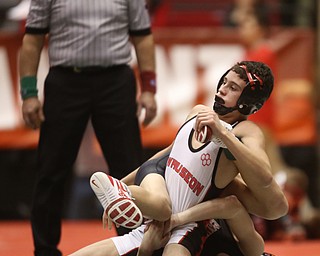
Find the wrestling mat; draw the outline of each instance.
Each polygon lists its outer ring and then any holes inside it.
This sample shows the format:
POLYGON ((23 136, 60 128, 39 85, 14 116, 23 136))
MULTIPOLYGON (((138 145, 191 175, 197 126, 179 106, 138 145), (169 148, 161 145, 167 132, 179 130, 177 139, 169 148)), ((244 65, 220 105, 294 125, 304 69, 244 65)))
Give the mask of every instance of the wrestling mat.
MULTIPOLYGON (((92 243, 115 235, 115 230, 104 230, 100 221, 64 221, 62 228, 62 237, 60 247, 64 255, 66 255, 80 248, 92 243)), ((0 256, 33 256, 33 246, 30 223, 24 221, 0 221, 0 256)), ((266 251, 274 254, 277 256, 320 256, 320 240, 309 240, 301 242, 266 242, 266 251)))

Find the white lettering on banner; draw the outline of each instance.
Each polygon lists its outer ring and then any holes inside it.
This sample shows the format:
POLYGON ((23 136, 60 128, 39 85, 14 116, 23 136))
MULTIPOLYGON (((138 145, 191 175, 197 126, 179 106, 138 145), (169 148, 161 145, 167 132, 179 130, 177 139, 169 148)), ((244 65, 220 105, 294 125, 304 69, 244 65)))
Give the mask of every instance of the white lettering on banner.
MULTIPOLYGON (((201 79, 205 95, 203 104, 212 105, 216 86, 220 78, 228 68, 241 59, 244 51, 242 47, 236 44, 232 45, 214 44, 202 45, 197 46, 191 45, 173 45, 167 53, 161 45, 157 45, 156 50, 157 83, 158 83, 157 101, 159 107, 157 116, 151 125, 155 127, 162 122, 165 113, 168 113, 170 122, 173 126, 178 127, 184 122, 187 115, 196 102, 199 91, 199 79, 201 79), (203 70, 201 78, 199 78, 198 69, 203 70)), ((135 58, 132 63, 134 65, 137 63, 135 58)))
POLYGON ((203 45, 199 47, 198 56, 198 64, 204 69, 203 78, 202 77, 204 89, 206 93, 207 97, 205 97, 203 104, 210 106, 213 104, 214 93, 215 93, 218 82, 222 75, 233 65, 237 62, 243 60, 241 59, 244 54, 244 49, 239 45, 229 45, 218 44, 214 45, 203 45))
MULTIPOLYGON (((20 99, 20 95, 16 95, 15 93, 19 94, 20 90, 18 89, 15 91, 9 68, 9 61, 7 57, 8 56, 7 52, 5 48, 0 48, 0 112, 0 130, 7 130, 14 129, 21 125, 23 121, 22 122, 21 105, 22 103, 20 99)), ((37 75, 38 81, 37 85, 39 92, 39 97, 41 101, 43 98, 43 86, 45 78, 48 72, 49 64, 48 58, 47 49, 44 49, 41 54, 41 57, 39 65, 38 76, 37 75)), ((19 82, 19 76, 17 80, 19 82)), ((17 57, 18 59, 18 52, 17 57)))
POLYGON ((0 130, 7 130, 14 129, 19 123, 19 110, 16 103, 13 84, 10 73, 8 56, 5 48, 0 47, 0 52, 0 108, 0 130))
MULTIPOLYGON (((151 125, 155 127, 162 122, 165 114, 168 114, 170 124, 175 127, 179 127, 185 120, 186 116, 190 110, 196 103, 200 87, 205 92, 204 104, 211 105, 213 100, 216 85, 222 74, 232 65, 242 57, 243 53, 243 48, 238 44, 230 45, 217 44, 199 45, 175 44, 166 51, 161 45, 157 45, 156 50, 158 90, 157 95, 157 100, 159 108, 157 118, 151 125), (203 70, 199 78, 199 69, 203 70), (201 79, 201 87, 199 84, 201 79)), ((1 47, 0 56, 0 74, 1 80, 0 89, 0 129, 16 128, 21 122, 20 106, 15 103, 17 98, 14 94, 12 82, 10 77, 9 66, 5 51, 1 47)), ((43 84, 48 71, 49 63, 46 48, 42 53, 38 73, 38 87, 40 100, 43 98, 43 84)), ((134 66, 137 63, 135 55, 133 54, 134 60, 130 63, 134 66)))
MULTIPOLYGON (((167 57, 162 47, 157 47, 157 52, 156 52, 158 60, 157 67, 158 68, 157 72, 159 75, 158 81, 159 87, 159 105, 165 107, 164 111, 169 111, 169 122, 174 125, 183 123, 188 113, 193 106, 197 96, 197 72, 196 68, 197 58, 197 49, 191 45, 175 45, 169 49, 168 55, 167 57)), ((160 111, 159 114, 159 118, 164 113, 160 111)))

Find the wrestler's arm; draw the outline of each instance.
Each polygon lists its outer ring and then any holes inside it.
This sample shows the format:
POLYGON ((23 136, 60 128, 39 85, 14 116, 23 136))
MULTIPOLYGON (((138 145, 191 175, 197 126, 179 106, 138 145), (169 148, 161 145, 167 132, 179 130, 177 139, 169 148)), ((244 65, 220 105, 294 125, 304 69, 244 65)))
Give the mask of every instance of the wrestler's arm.
POLYGON ((170 237, 170 233, 168 233, 164 234, 164 222, 155 221, 151 221, 153 222, 149 223, 145 231, 142 242, 139 248, 137 255, 140 256, 151 256, 155 250, 159 249, 165 246, 168 241, 170 237))
POLYGON ((244 255, 251 256, 261 255, 264 250, 264 242, 262 238, 255 230, 251 218, 244 207, 235 196, 227 196, 229 197, 213 199, 194 206, 182 212, 172 215, 169 224, 164 229, 154 228, 148 231, 143 239, 140 249, 141 251, 141 255, 145 256, 152 255, 152 251, 160 248, 160 239, 169 235, 169 231, 178 226, 192 222, 210 219, 226 219, 232 232, 236 237, 240 248, 244 255))
POLYGON ((263 133, 259 127, 250 121, 243 121, 232 131, 234 134, 226 130, 221 133, 220 138, 224 142, 228 149, 236 159, 234 162, 238 169, 243 180, 239 179, 236 179, 230 183, 225 192, 230 195, 235 194, 244 206, 245 206, 249 213, 254 214, 267 219, 276 219, 286 214, 288 210, 288 204, 283 192, 279 185, 276 182, 272 174, 269 159, 265 150, 265 143, 263 133), (237 139, 241 137, 241 141, 237 139))
POLYGON ((238 197, 249 212, 263 217, 269 219, 273 219, 278 218, 286 214, 288 210, 288 203, 281 189, 274 180, 271 170, 271 166, 265 148, 265 144, 263 132, 257 125, 250 121, 245 120, 240 122, 232 131, 228 130, 221 124, 218 115, 213 111, 208 109, 198 113, 195 126, 199 132, 204 125, 210 126, 214 136, 220 139, 235 158, 234 162, 244 181, 247 187, 239 186, 237 182, 234 189, 237 193, 238 197), (239 192, 246 192, 246 196, 239 192))

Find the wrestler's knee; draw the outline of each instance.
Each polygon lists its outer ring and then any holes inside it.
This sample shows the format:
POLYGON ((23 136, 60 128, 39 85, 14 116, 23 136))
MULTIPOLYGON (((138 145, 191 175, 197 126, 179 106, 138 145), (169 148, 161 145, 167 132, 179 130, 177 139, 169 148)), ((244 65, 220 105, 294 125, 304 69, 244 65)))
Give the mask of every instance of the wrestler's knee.
POLYGON ((229 216, 230 218, 233 217, 239 213, 239 212, 244 211, 245 211, 245 209, 244 207, 237 197, 238 196, 232 195, 225 197, 226 203, 226 207, 228 211, 229 209, 230 216, 229 216))
POLYGON ((265 205, 264 210, 264 211, 261 217, 271 220, 277 219, 287 214, 289 209, 288 201, 287 200, 284 195, 282 197, 282 195, 276 198, 272 198, 274 199, 267 204, 269 205, 265 205))

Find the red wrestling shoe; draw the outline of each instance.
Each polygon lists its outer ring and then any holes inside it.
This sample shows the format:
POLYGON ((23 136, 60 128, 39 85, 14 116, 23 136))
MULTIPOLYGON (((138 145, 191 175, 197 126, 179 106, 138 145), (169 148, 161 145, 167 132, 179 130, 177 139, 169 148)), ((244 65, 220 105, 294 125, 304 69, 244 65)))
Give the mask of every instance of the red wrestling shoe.
POLYGON ((92 175, 90 179, 90 183, 91 187, 105 210, 109 218, 115 223, 126 228, 135 228, 141 225, 143 218, 142 214, 140 210, 133 201, 130 190, 128 188, 124 183, 119 180, 108 175, 102 172, 97 172, 92 175))

